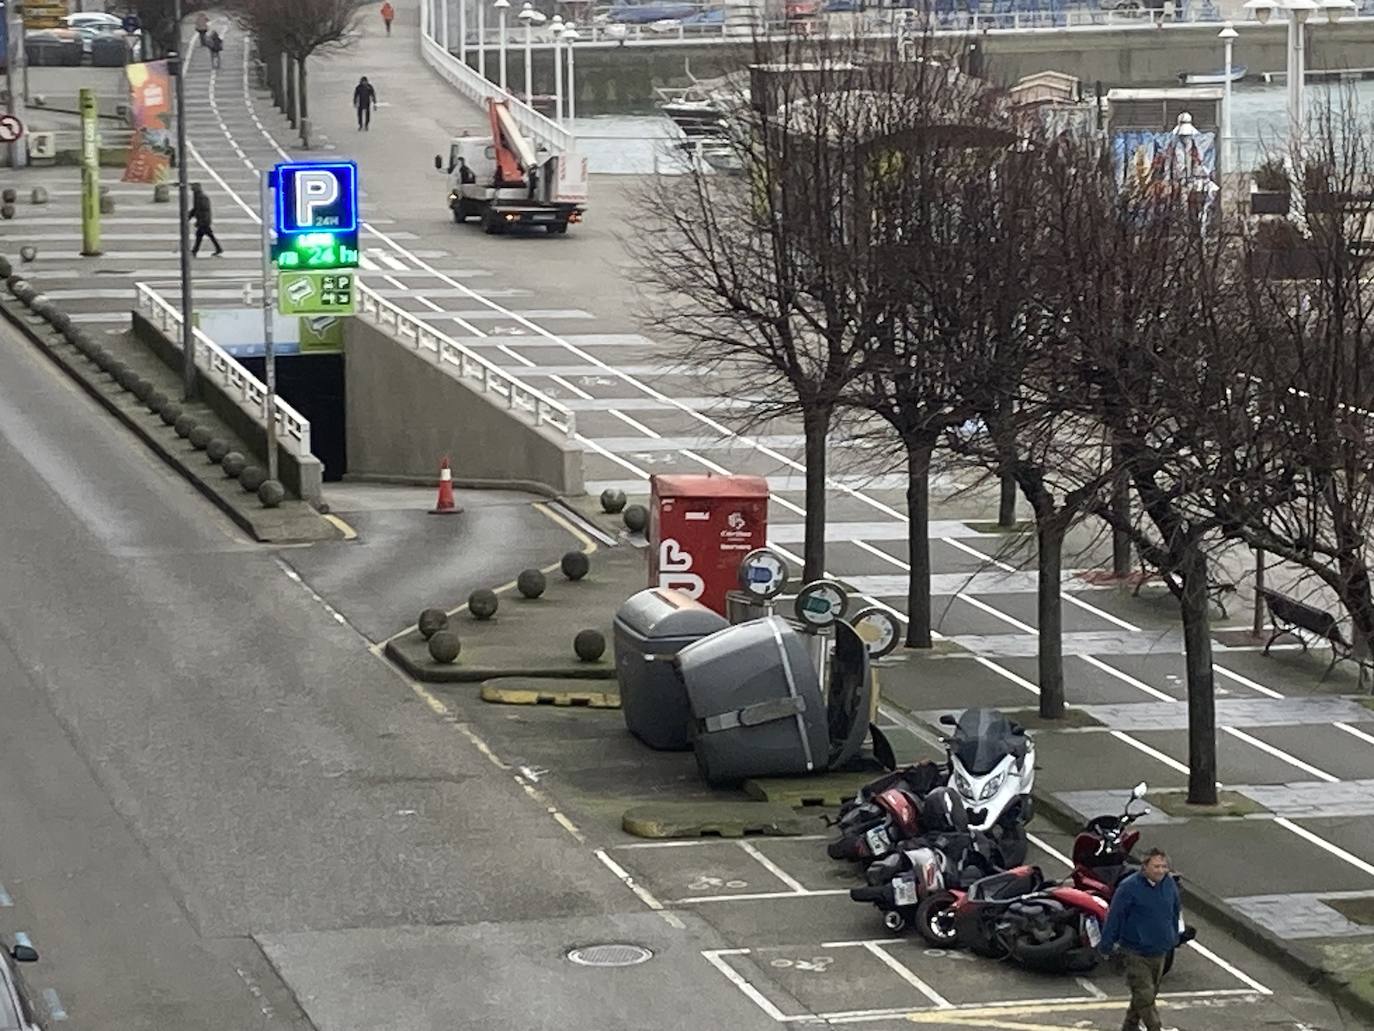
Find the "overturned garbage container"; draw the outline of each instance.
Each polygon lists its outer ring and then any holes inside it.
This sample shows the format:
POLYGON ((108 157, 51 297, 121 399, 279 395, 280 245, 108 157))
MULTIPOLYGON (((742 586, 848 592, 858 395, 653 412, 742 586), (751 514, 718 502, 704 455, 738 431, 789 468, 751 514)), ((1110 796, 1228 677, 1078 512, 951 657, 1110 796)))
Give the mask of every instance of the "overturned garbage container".
POLYGON ((851 762, 859 755, 868 732, 872 705, 873 683, 866 643, 851 625, 843 621, 837 621, 833 626, 833 640, 828 659, 825 689, 828 731, 830 742, 828 768, 838 769, 851 762))
POLYGON ((728 626, 726 619, 679 591, 653 587, 635 594, 622 605, 614 620, 615 661, 621 696, 621 708, 628 729, 650 747, 665 750, 685 750, 692 747, 688 731, 691 716, 688 701, 673 660, 682 648, 728 626))
POLYGON ((804 639, 785 619, 775 616, 732 626, 684 648, 676 658, 691 709, 693 742, 699 767, 708 784, 730 784, 755 776, 782 776, 824 770, 828 764, 830 748, 827 714, 821 691, 821 681, 804 639))

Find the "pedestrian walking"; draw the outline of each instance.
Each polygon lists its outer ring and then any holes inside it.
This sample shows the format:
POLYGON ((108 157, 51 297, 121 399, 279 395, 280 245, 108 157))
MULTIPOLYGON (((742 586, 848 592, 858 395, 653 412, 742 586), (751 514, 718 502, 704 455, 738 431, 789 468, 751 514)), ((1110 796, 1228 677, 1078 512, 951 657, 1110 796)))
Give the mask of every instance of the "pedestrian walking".
POLYGON ((1161 850, 1152 848, 1146 856, 1142 869, 1126 878, 1115 888, 1099 948, 1104 955, 1111 956, 1114 948, 1119 951, 1130 993, 1130 1002, 1122 1026, 1122 1031, 1163 1031, 1156 1000, 1167 956, 1179 945, 1181 908, 1178 887, 1170 873, 1168 856, 1161 850))
POLYGON ((396 11, 389 0, 384 0, 380 11, 385 27, 387 36, 391 35, 392 24, 396 11))
POLYGON ((192 250, 193 256, 198 256, 199 248, 204 239, 208 238, 215 247, 214 256, 222 256, 223 250, 212 229, 212 211, 210 199, 203 191, 201 183, 192 183, 192 206, 187 220, 195 220, 196 229, 195 240, 192 250))
POLYGON ((358 128, 361 132, 370 130, 370 121, 372 110, 376 107, 377 101, 376 91, 366 76, 362 76, 354 91, 353 102, 358 117, 358 128))
POLYGON ((217 31, 211 31, 206 44, 211 56, 211 68, 218 69, 221 65, 221 55, 224 43, 222 37, 217 31))
POLYGON ((196 15, 195 26, 202 46, 207 45, 207 34, 209 30, 209 17, 207 13, 203 12, 196 15))

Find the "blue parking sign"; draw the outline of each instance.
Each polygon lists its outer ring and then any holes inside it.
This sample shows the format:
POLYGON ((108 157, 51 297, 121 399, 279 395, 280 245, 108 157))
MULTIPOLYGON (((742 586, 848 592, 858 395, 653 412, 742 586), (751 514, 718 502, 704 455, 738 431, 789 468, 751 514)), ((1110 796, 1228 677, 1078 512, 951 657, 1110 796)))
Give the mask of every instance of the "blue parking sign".
POLYGON ((350 162, 281 163, 274 168, 274 184, 276 192, 276 231, 279 237, 297 234, 331 233, 341 235, 356 234, 358 227, 358 179, 356 165, 350 162))

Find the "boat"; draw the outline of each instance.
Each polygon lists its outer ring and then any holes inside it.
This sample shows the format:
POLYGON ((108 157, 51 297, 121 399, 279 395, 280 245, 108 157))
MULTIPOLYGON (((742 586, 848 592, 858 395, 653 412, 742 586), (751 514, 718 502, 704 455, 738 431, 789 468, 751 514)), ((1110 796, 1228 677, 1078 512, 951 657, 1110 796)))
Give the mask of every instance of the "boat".
MULTIPOLYGON (((1211 85, 1222 84, 1228 81, 1227 72, 1223 69, 1207 73, 1181 73, 1177 76, 1181 82, 1187 85, 1211 85)), ((1233 65, 1230 72, 1229 82, 1240 82, 1247 75, 1247 68, 1243 65, 1233 65)))
POLYGON ((708 80, 697 80, 688 67, 685 71, 692 84, 684 87, 657 87, 658 109, 674 123, 688 141, 725 139, 732 109, 748 98, 748 85, 736 74, 708 80))

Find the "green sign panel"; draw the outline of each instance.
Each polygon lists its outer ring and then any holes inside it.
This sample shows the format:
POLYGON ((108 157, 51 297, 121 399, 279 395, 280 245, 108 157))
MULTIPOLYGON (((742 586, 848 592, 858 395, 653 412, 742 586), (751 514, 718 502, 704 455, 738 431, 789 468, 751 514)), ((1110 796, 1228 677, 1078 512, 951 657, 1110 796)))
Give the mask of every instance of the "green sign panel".
POLYGON ((343 350, 343 323, 339 318, 330 316, 317 316, 299 319, 300 353, 337 353, 343 350))
POLYGON ((289 316, 350 316, 356 314, 356 275, 350 270, 321 271, 279 269, 277 282, 278 309, 281 314, 289 316))

